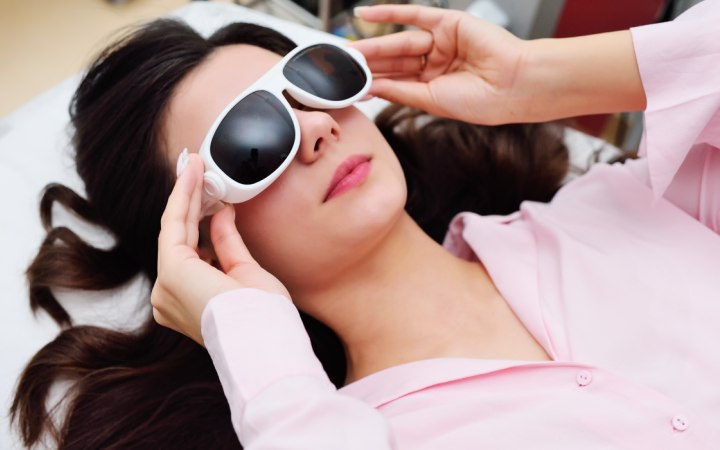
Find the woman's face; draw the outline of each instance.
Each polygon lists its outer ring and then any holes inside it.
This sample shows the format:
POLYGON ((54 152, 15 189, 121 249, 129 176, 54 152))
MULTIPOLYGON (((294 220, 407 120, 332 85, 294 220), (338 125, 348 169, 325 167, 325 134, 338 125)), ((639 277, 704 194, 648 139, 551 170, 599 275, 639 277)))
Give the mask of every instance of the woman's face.
MULTIPOLYGON (((237 227, 250 251, 260 264, 280 279, 289 290, 320 288, 340 276, 357 261, 378 245, 402 214, 406 196, 405 181, 399 164, 392 150, 372 121, 353 106, 339 110, 294 110, 301 130, 301 141, 298 153, 285 172, 268 188, 250 201, 235 205, 237 227), (363 182, 337 195, 326 198, 336 170, 350 157, 361 155, 370 158, 370 170, 363 182)), ((206 133, 218 115, 228 103, 281 59, 279 55, 257 47, 246 45, 233 45, 218 49, 180 83, 171 100, 165 122, 165 140, 170 167, 174 167, 180 151, 184 148, 197 152, 206 133)))

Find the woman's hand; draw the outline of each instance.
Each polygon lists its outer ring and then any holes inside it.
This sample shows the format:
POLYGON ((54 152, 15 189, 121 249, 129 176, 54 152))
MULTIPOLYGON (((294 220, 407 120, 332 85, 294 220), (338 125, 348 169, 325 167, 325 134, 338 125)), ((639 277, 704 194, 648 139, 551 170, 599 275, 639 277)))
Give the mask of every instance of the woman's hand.
POLYGON ((504 29, 459 11, 408 5, 382 5, 357 9, 356 15, 369 22, 386 22, 416 26, 421 30, 412 30, 356 42, 350 45, 364 54, 375 77, 370 94, 398 103, 420 108, 432 114, 475 123, 493 124, 524 121, 525 98, 516 94, 516 81, 524 63, 525 42, 504 29))
POLYGON ((184 334, 202 345, 203 341, 200 328, 200 322, 203 310, 211 298, 221 293, 240 288, 250 287, 281 294, 289 298, 287 290, 277 279, 258 265, 245 246, 234 223, 234 207, 228 206, 213 216, 210 227, 211 239, 221 270, 214 267, 201 259, 197 252, 201 203, 203 165, 198 155, 190 155, 187 166, 178 179, 169 199, 162 218, 158 246, 158 276, 151 294, 154 318, 159 324, 184 334))

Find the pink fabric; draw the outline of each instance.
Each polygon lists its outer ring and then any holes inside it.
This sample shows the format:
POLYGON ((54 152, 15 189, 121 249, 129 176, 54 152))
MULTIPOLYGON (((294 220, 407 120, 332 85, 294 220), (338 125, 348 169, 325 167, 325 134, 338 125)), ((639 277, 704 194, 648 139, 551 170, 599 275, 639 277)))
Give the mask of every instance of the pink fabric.
POLYGON ((309 449, 380 449, 389 448, 390 431, 386 422, 379 413, 358 400, 339 396, 315 356, 297 310, 287 298, 255 289, 243 289, 225 293, 213 298, 203 312, 201 327, 205 344, 216 368, 230 406, 233 425, 245 448, 254 450, 309 449))
POLYGON ((648 101, 642 150, 648 158, 615 166, 597 165, 590 173, 564 187, 549 205, 526 202, 516 214, 502 217, 461 214, 452 223, 445 246, 461 258, 479 258, 516 314, 554 360, 549 362, 449 359, 422 360, 381 371, 335 391, 315 358, 296 311, 287 299, 255 290, 238 290, 213 298, 203 314, 202 332, 228 398, 237 434, 247 449, 550 449, 720 449, 720 205, 720 1, 706 0, 673 23, 632 29, 637 57, 648 101))

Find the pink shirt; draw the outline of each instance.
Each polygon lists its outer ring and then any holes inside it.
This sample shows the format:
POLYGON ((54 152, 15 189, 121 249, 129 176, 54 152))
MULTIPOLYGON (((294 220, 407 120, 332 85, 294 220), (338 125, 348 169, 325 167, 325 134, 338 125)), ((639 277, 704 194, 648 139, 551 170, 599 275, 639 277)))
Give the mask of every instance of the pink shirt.
POLYGON ((461 258, 481 260, 514 312, 553 359, 549 362, 460 359, 423 360, 386 369, 336 391, 314 356, 297 311, 287 299, 250 288, 226 293, 212 299, 202 316, 202 332, 228 399, 236 432, 246 449, 693 449, 720 449, 720 163, 720 0, 705 0, 674 22, 632 29, 637 58, 648 101, 641 152, 648 158, 621 165, 597 165, 586 175, 562 188, 550 204, 525 202, 518 213, 501 217, 462 213, 452 222, 445 246, 461 258))

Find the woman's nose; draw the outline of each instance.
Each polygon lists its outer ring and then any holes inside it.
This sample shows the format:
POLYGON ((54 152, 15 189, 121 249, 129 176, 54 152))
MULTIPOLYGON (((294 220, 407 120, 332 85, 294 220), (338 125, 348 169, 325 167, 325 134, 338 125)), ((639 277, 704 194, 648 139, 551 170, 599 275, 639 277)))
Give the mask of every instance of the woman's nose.
POLYGON ((329 113, 322 111, 306 111, 294 109, 294 111, 298 120, 301 134, 300 144, 296 158, 305 164, 311 164, 322 156, 328 145, 331 146, 339 140, 340 136, 340 126, 329 113))

